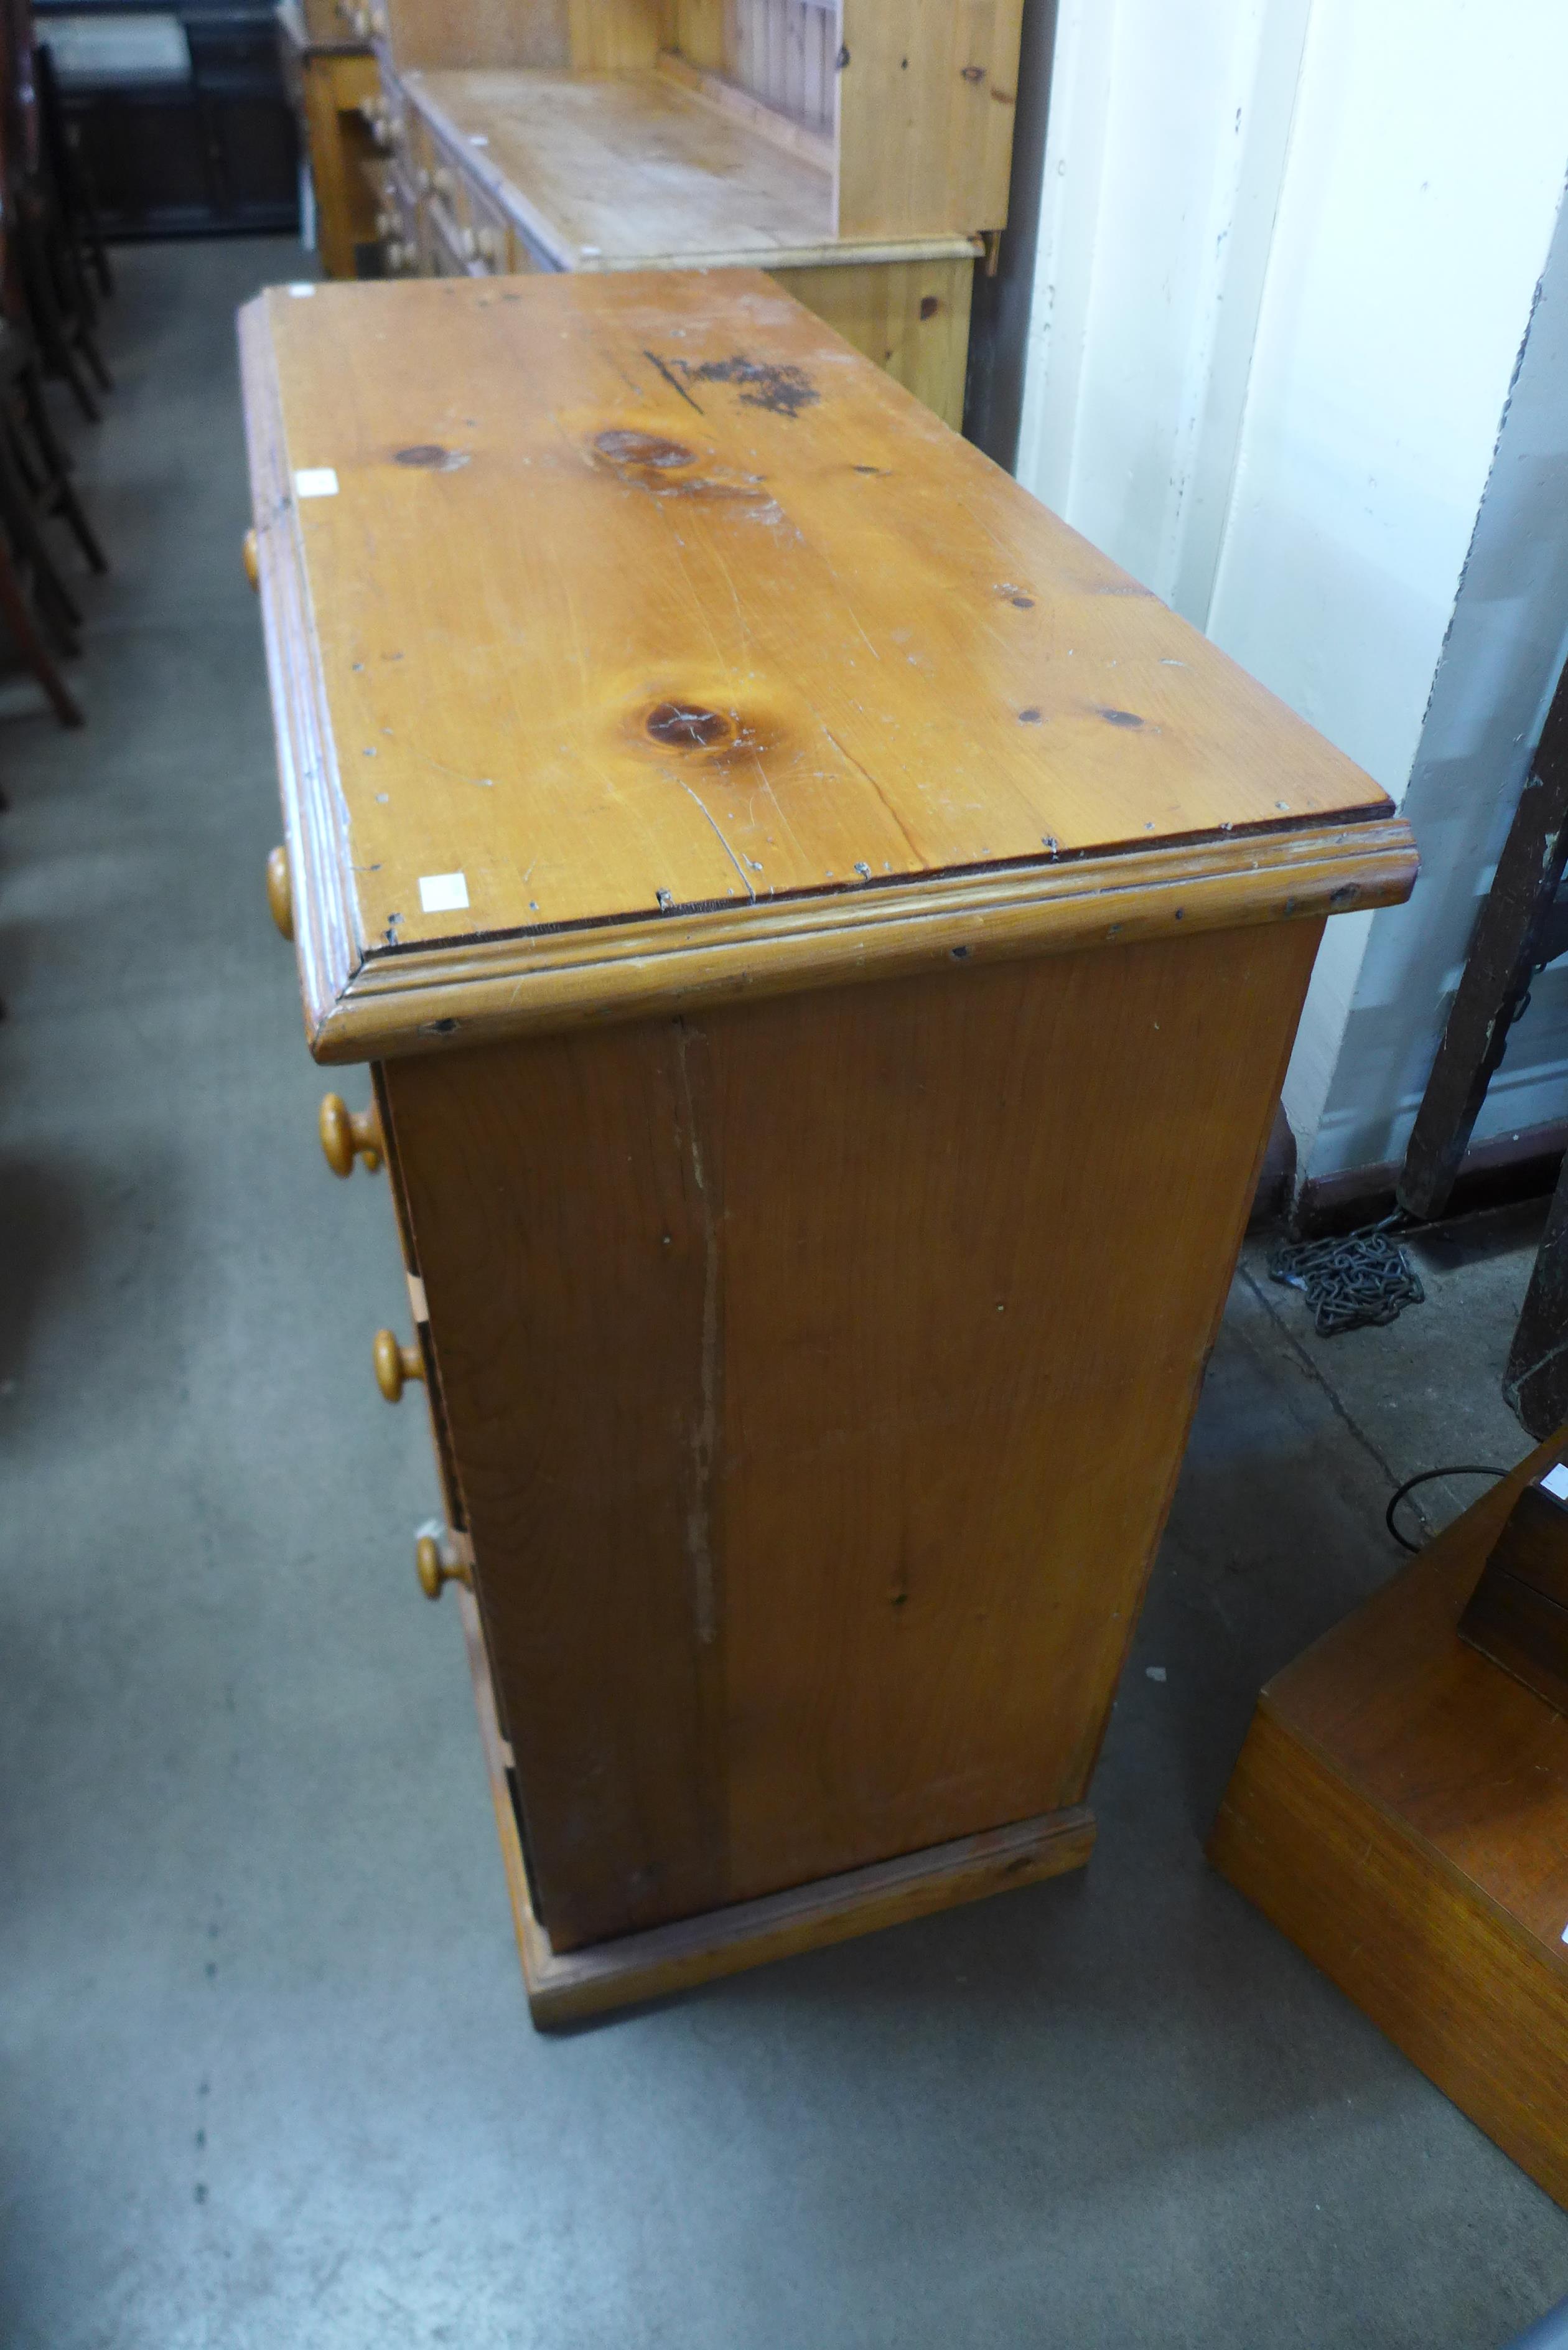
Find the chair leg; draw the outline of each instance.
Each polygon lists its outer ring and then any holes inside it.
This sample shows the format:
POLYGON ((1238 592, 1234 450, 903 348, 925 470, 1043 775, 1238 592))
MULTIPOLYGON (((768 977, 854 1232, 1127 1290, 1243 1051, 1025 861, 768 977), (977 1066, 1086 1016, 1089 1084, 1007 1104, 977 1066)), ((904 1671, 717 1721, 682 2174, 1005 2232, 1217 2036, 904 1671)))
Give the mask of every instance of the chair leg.
POLYGON ((36 340, 46 366, 66 380, 88 421, 100 421, 100 413, 77 360, 43 254, 38 249, 36 229, 22 207, 16 209, 16 228, 25 294, 36 340))
POLYGON ((57 569, 36 515, 9 463, 9 452, 4 437, 0 435, 0 515, 17 558, 31 572, 39 618, 50 628, 63 654, 77 651, 74 631, 81 625, 82 616, 57 569))
POLYGON ((90 569, 101 575, 109 568, 107 557, 69 478, 70 461, 54 429, 36 365, 29 354, 16 370, 15 379, 20 401, 16 437, 19 448, 24 445, 20 427, 24 420, 31 434, 31 443, 44 467, 52 510, 57 513, 74 536, 90 569))
POLYGON ((47 695, 61 724, 78 728, 85 723, 84 716, 63 681, 39 635, 7 550, 0 545, 0 612, 28 664, 47 695))

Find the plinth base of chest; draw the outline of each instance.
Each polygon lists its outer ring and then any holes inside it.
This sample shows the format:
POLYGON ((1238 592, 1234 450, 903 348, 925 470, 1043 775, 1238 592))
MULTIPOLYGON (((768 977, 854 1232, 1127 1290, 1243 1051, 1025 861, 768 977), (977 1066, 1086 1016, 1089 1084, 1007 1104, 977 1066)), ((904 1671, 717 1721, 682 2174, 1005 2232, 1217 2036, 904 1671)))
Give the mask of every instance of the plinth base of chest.
POLYGON ((1067 1808, 670 1924, 557 1954, 535 1915, 528 1886, 504 1743, 501 1737, 477 1608, 469 1591, 457 1589, 499 1836, 531 2015, 536 2026, 547 2029, 676 1992, 736 1972, 1054 1877, 1085 1865, 1093 1849, 1096 1825, 1087 1806, 1067 1808))

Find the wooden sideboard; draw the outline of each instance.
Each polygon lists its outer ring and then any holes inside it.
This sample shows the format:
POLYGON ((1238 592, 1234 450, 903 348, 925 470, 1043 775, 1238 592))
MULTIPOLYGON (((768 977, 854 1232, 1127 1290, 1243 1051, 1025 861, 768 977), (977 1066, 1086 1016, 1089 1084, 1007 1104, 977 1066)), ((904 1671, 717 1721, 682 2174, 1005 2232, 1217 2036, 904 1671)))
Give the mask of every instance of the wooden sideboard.
POLYGON ((574 0, 432 5, 426 0, 360 5, 358 19, 377 40, 384 88, 370 119, 389 158, 379 220, 388 272, 407 275, 760 266, 955 427, 961 424, 974 265, 1006 221, 1022 0, 910 10, 894 0, 574 0))
POLYGON ((419 1552, 425 1588, 459 1584, 530 1994, 540 2022, 587 2012, 1082 1863, 1092 1841, 1088 1783, 1179 1465, 1324 919, 1406 897, 1416 869, 1408 831, 1367 776, 761 274, 724 271, 361 286, 266 295, 241 320, 255 530, 286 833, 268 888, 297 954, 309 1048, 325 1064, 371 1063, 372 1103, 324 1115, 329 1159, 384 1156, 408 1269, 410 1325, 375 1342, 382 1392, 424 1388, 445 1511, 419 1552))
POLYGON ((376 192, 369 172, 376 158, 370 125, 379 85, 375 56, 321 0, 309 0, 308 11, 298 0, 281 0, 275 16, 283 79, 296 115, 302 151, 308 160, 317 212, 317 239, 323 270, 328 277, 351 278, 359 275, 362 257, 374 255, 379 241, 376 192))

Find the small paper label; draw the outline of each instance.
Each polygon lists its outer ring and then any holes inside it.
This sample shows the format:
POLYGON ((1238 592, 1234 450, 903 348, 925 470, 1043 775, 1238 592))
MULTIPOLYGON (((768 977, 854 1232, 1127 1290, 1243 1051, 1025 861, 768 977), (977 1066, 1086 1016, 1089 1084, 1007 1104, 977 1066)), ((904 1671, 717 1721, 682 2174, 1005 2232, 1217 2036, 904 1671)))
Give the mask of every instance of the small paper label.
POLYGON ((421 909, 426 913, 452 911, 466 909, 470 904, 464 873, 460 872, 420 877, 419 883, 421 909))
POLYGON ((421 1278, 410 1273, 406 1275, 411 1315, 416 1325, 428 1323, 429 1315, 424 1285, 421 1278))
POLYGON ((317 287, 312 283, 300 282, 290 284, 287 288, 289 295, 295 298, 306 298, 314 296, 317 287))
POLYGON ((339 487, 337 475, 332 467, 297 470, 294 477, 296 494, 298 499, 319 498, 337 495, 339 487))
POLYGON ((1557 1499, 1568 1502, 1568 1464, 1559 1463, 1547 1471, 1539 1481, 1542 1489, 1557 1499))

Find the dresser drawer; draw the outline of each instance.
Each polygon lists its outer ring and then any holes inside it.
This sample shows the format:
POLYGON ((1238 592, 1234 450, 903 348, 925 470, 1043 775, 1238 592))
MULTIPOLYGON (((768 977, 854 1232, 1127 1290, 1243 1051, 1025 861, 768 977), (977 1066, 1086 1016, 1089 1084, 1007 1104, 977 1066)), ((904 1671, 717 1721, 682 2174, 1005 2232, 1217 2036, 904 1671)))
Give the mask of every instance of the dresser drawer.
POLYGON ((535 265, 531 257, 517 258, 520 244, 500 203, 481 182, 467 175, 464 182, 468 211, 468 224, 474 241, 473 259, 484 273, 505 274, 517 269, 528 270, 535 265))

